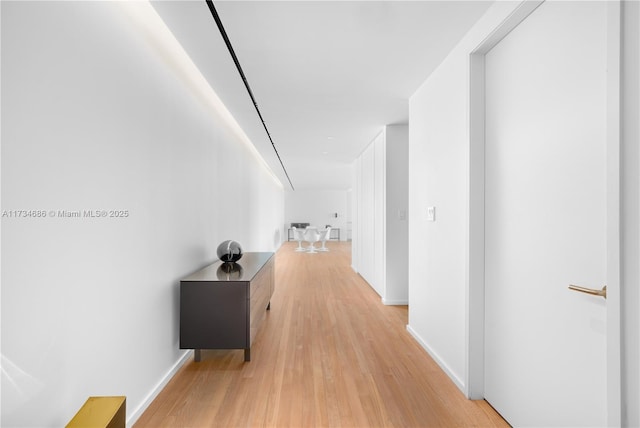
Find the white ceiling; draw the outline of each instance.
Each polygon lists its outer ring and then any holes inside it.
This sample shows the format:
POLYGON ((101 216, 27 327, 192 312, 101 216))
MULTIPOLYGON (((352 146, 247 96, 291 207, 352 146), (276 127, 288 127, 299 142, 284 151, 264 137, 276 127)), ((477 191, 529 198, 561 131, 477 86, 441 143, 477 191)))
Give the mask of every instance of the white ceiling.
MULTIPOLYGON (((351 187, 351 164, 385 125, 408 123, 408 99, 489 6, 489 1, 237 1, 213 1, 295 190, 320 189, 347 189, 351 187)), ((287 191, 291 188, 209 10, 203 1, 157 1, 152 4, 257 148, 287 191)))

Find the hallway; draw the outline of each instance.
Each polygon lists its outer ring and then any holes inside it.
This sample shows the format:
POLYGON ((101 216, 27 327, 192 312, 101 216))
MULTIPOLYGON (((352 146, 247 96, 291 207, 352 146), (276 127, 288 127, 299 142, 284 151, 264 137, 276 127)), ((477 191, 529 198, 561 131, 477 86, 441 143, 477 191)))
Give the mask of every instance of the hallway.
POLYGON ((295 242, 285 242, 276 255, 276 286, 269 313, 252 347, 252 362, 244 363, 242 350, 203 351, 201 363, 187 362, 140 418, 134 427, 251 427, 260 426, 283 427, 395 427, 508 426, 485 401, 468 401, 406 330, 407 306, 383 306, 379 297, 350 267, 351 243, 330 241, 330 252, 314 254, 294 252, 295 242))

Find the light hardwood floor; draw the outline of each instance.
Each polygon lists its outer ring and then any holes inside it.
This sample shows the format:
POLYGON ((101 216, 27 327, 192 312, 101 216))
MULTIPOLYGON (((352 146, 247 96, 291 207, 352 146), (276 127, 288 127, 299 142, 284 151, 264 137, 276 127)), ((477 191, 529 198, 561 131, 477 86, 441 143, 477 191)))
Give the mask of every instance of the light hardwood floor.
POLYGON ((276 287, 268 314, 253 344, 250 362, 244 363, 242 350, 202 351, 202 362, 187 362, 139 419, 135 427, 415 427, 509 426, 485 401, 468 401, 406 330, 407 306, 384 306, 372 288, 350 268, 350 244, 331 241, 328 245, 330 252, 314 254, 297 253, 293 242, 285 243, 276 255, 276 287))

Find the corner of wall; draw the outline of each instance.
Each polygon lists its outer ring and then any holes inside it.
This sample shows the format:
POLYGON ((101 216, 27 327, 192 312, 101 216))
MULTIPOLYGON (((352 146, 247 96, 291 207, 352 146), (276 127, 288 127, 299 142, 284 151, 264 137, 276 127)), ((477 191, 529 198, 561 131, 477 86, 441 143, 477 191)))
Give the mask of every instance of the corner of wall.
POLYGON ((144 412, 174 376, 188 361, 188 360, 193 354, 193 350, 186 350, 175 363, 150 391, 149 393, 133 411, 132 411, 127 420, 127 427, 133 426, 144 412))
POLYGON ((413 329, 411 325, 407 325, 407 330, 412 336, 420 345, 434 360, 438 365, 447 375, 454 383, 462 393, 466 395, 466 387, 464 381, 457 375, 440 355, 413 329))

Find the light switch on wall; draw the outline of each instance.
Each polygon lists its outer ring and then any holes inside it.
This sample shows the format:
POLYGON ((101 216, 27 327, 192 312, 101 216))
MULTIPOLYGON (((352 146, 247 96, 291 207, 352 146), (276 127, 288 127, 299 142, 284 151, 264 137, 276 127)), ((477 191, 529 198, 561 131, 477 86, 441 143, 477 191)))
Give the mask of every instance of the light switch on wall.
POLYGON ((436 208, 432 206, 428 207, 427 208, 427 220, 433 222, 435 221, 435 212, 436 208))

